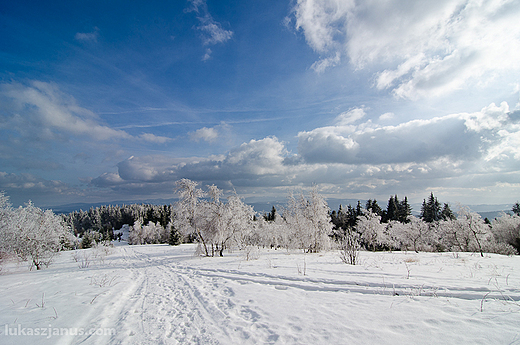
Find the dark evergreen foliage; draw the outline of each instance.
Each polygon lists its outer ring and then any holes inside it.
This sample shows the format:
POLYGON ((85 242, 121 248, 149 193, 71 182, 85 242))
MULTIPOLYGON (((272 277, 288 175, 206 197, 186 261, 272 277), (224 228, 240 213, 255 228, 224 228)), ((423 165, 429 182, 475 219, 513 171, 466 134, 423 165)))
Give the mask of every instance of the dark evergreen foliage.
POLYGON ((420 216, 422 220, 428 223, 431 223, 435 221, 441 220, 441 207, 436 197, 435 198, 432 192, 428 198, 427 202, 425 198, 421 207, 421 212, 420 216))
POLYGON ((450 209, 449 204, 445 203, 444 202, 444 206, 441 212, 441 218, 444 220, 455 220, 456 218, 456 217, 453 211, 450 209))
POLYGON ((272 205, 272 210, 267 214, 264 213, 264 219, 267 221, 274 221, 276 217, 276 212, 277 212, 275 207, 273 206, 272 205))
POLYGON ((518 201, 513 205, 513 206, 511 210, 515 215, 520 216, 520 205, 518 201))
POLYGON ((182 237, 178 230, 174 227, 172 225, 168 243, 170 244, 168 245, 177 245, 181 244, 182 237))
POLYGON ((382 218, 382 222, 397 221, 404 223, 408 223, 409 222, 408 218, 411 214, 412 209, 409 204, 406 196, 403 201, 399 201, 398 197, 396 194, 395 196, 391 196, 389 200, 387 206, 387 210, 383 211, 382 218))

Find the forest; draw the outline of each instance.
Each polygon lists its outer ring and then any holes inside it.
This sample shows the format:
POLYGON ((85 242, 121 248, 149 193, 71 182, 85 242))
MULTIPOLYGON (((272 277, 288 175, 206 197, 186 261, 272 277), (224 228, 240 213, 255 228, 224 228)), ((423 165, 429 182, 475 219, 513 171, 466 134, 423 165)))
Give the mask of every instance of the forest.
POLYGON ((119 230, 125 225, 129 229, 128 244, 168 243, 173 246, 182 243, 198 243, 199 253, 204 256, 223 256, 226 250, 244 250, 249 253, 254 247, 265 247, 277 249, 296 249, 311 253, 338 249, 342 259, 346 263, 355 264, 359 250, 380 251, 476 252, 482 254, 486 252, 512 255, 520 253, 520 204, 516 202, 510 212, 492 220, 482 219, 479 214, 464 206, 459 206, 456 212, 452 211, 448 203, 441 204, 433 193, 423 200, 419 216, 413 216, 407 197, 400 200, 397 195, 390 197, 385 208, 381 207, 376 200, 369 199, 363 206, 360 201, 355 205, 339 206, 339 210, 330 210, 324 198, 315 187, 307 193, 292 193, 288 195, 286 205, 278 210, 273 206, 269 213, 258 214, 235 193, 222 199, 223 191, 213 185, 201 188, 198 183, 187 179, 176 181, 175 192, 180 200, 172 205, 135 204, 118 206, 105 206, 58 215, 49 210, 43 210, 28 202, 25 207, 12 208, 7 195, 0 193, 0 260, 14 258, 30 262, 37 270, 50 264, 54 255, 62 250, 88 248, 121 239, 122 234, 119 230))

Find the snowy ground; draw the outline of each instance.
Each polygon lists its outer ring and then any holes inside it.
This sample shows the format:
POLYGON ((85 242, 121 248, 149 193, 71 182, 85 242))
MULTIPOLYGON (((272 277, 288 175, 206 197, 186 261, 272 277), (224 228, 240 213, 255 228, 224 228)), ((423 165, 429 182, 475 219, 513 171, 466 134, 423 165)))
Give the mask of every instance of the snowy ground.
POLYGON ((337 252, 310 254, 280 250, 263 250, 259 253, 250 253, 255 259, 247 260, 244 252, 229 253, 223 258, 202 258, 194 256, 195 247, 191 244, 174 247, 163 245, 129 246, 121 244, 107 252, 93 249, 62 253, 48 269, 28 272, 26 265, 6 265, 0 275, 0 344, 280 344, 520 344, 520 257, 510 257, 491 254, 484 257, 469 253, 411 253, 393 252, 377 253, 361 252, 359 265, 352 266, 341 263, 337 252))

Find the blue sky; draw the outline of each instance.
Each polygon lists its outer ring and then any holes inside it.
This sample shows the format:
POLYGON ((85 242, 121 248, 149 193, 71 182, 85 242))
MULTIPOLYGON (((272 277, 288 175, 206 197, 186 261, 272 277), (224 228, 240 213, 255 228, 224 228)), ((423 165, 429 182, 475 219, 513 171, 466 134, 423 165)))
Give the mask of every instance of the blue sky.
POLYGON ((215 184, 229 193, 235 190, 249 202, 284 200, 289 190, 309 188, 315 184, 327 198, 360 199, 377 198, 383 205, 394 193, 419 203, 432 192, 443 202, 474 204, 514 203, 520 194, 520 2, 504 0, 473 1, 354 1, 344 0, 256 1, 192 1, 2 1, 0 7, 0 186, 16 205, 31 200, 39 206, 173 197, 174 180, 190 178, 204 185, 215 184))

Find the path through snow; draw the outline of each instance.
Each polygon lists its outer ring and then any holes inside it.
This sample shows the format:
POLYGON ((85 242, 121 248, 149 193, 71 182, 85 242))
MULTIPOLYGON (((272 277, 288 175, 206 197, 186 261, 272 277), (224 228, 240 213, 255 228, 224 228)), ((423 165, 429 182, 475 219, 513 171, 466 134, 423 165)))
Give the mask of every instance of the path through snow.
POLYGON ((0 344, 333 344, 406 344, 520 344, 520 257, 489 255, 483 258, 469 253, 361 253, 361 265, 351 266, 341 263, 337 253, 309 254, 279 250, 262 250, 256 260, 246 260, 243 252, 231 253, 222 258, 203 258, 194 256, 195 245, 168 246, 164 245, 131 246, 123 245, 111 249, 110 255, 94 249, 62 253, 48 269, 30 272, 23 266, 7 265, 0 276, 0 344), (50 336, 34 335, 36 329, 47 329, 50 336))

